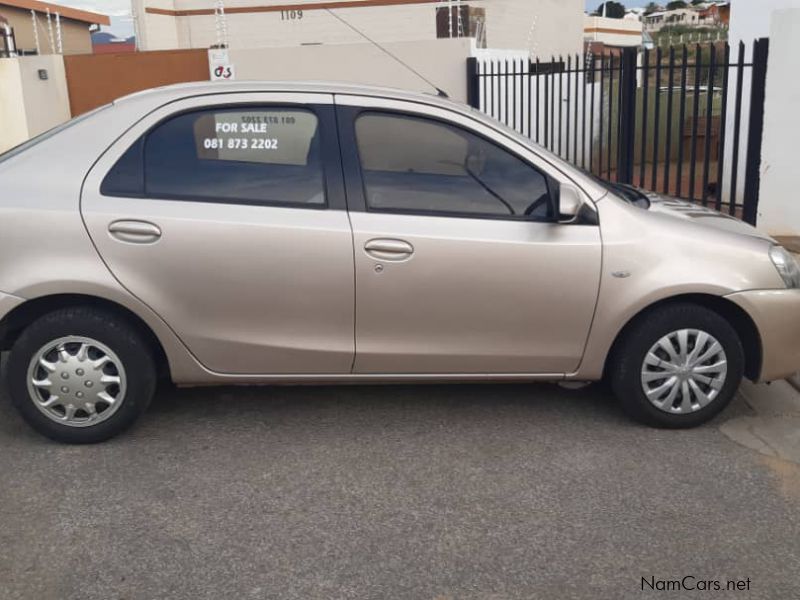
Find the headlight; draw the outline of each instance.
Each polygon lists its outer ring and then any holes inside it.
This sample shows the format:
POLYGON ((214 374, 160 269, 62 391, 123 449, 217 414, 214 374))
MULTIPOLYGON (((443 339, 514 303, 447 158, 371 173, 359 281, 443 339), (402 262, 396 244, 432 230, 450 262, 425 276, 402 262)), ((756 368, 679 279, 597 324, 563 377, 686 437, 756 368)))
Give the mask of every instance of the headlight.
POLYGON ((780 246, 773 246, 770 250, 770 257, 778 272, 784 281, 787 288, 792 289, 800 288, 800 267, 794 257, 787 250, 780 246))

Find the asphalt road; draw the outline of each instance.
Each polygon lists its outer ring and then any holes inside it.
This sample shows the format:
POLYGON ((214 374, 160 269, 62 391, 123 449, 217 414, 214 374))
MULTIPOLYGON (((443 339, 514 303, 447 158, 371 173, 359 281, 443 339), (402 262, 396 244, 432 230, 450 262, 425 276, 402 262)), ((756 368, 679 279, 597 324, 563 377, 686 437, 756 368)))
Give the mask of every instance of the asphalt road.
POLYGON ((4 599, 362 599, 531 599, 686 597, 783 599, 800 597, 800 471, 795 465, 760 455, 727 439, 718 425, 750 410, 741 399, 713 425, 691 431, 659 432, 627 422, 601 388, 570 392, 551 385, 204 389, 163 392, 135 430, 108 443, 90 447, 60 446, 31 432, 0 397, 0 597, 4 599), (674 579, 689 575, 701 579, 750 579, 750 592, 641 592, 641 578, 674 579))

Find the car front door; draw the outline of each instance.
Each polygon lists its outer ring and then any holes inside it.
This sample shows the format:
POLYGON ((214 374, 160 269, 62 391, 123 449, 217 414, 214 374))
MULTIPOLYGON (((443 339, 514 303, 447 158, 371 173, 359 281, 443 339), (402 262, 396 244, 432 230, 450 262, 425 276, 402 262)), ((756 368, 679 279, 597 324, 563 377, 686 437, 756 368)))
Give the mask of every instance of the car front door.
POLYGON ((413 103, 336 95, 336 99, 355 248, 356 294, 356 374, 561 374, 575 371, 581 361, 597 300, 601 265, 601 243, 598 223, 558 224, 554 196, 569 180, 526 147, 467 116, 446 109, 413 103))
POLYGON ((99 253, 120 283, 157 313, 173 328, 200 363, 214 372, 236 374, 345 374, 351 371, 354 352, 353 327, 354 284, 352 239, 345 203, 334 111, 331 95, 256 93, 198 97, 165 106, 135 125, 98 162, 86 179, 82 195, 82 215, 99 253))

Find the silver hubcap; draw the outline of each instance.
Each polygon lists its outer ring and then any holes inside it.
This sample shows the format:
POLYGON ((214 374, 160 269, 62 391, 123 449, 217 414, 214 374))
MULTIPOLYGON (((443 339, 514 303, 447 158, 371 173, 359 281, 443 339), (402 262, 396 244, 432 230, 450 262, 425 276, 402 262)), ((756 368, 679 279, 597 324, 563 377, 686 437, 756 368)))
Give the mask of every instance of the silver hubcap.
POLYGON ((126 384, 125 370, 119 358, 106 346, 98 341, 83 337, 69 336, 52 341, 41 348, 32 358, 28 371, 28 388, 30 396, 36 407, 46 416, 59 424, 76 427, 84 427, 94 425, 111 417, 120 407, 124 399, 126 384))
POLYGON ((700 410, 716 399, 726 380, 727 372, 727 358, 721 344, 711 335, 703 331, 692 329, 683 329, 669 334, 660 339, 647 353, 641 372, 641 380, 643 389, 650 402, 659 409, 674 414, 685 414, 700 410))

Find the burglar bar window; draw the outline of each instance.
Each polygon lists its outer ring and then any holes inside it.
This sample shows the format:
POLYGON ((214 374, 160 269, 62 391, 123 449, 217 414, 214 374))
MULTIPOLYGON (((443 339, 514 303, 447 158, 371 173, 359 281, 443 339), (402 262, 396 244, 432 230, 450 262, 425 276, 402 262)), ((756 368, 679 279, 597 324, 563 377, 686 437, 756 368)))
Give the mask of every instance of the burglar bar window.
POLYGON ((485 47, 485 8, 473 8, 467 5, 454 6, 438 7, 436 11, 437 38, 476 37, 479 47, 485 47))

